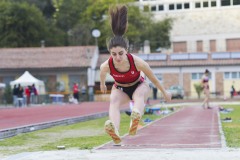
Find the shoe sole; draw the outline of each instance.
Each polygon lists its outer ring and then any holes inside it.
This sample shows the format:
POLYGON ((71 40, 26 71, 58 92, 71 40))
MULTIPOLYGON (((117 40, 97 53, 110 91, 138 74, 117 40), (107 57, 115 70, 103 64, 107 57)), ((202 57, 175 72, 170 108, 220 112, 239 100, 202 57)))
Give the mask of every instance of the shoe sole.
POLYGON ((110 136, 115 144, 119 144, 121 142, 121 138, 115 133, 115 128, 113 124, 114 123, 109 122, 111 123, 109 123, 105 125, 105 129, 106 133, 110 136))
POLYGON ((133 111, 131 115, 131 119, 132 123, 129 130, 129 135, 136 135, 138 127, 139 122, 141 118, 140 113, 138 113, 134 111, 133 111))

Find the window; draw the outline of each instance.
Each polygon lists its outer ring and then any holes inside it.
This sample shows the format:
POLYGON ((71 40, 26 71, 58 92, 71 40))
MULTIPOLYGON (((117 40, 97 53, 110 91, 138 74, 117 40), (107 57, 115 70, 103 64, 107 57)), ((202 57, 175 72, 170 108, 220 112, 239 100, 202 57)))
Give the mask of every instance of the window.
POLYGON ((225 80, 226 79, 230 79, 230 72, 225 72, 224 75, 225 80))
POLYGON ((216 52, 216 40, 210 40, 210 52, 216 52))
POLYGON ((184 9, 189 9, 190 7, 189 3, 184 3, 184 9))
POLYGON ((157 10, 156 6, 151 6, 151 11, 156 11, 157 10))
POLYGON ((198 79, 197 74, 198 73, 192 73, 192 80, 197 80, 198 79))
POLYGON ((233 0, 233 5, 240 5, 240 0, 233 0))
POLYGON ((216 7, 217 3, 216 5, 216 1, 211 1, 211 7, 216 7))
MULTIPOLYGON (((201 80, 204 73, 192 73, 192 80, 201 80)), ((209 79, 211 79, 211 73, 208 75, 209 79)))
POLYGON ((177 8, 178 10, 182 9, 182 4, 177 4, 177 8))
MULTIPOLYGON (((199 79, 201 79, 204 73, 199 73, 199 79)), ((209 78, 210 80, 211 78, 211 74, 210 72, 208 76, 209 78)))
POLYGON ((240 79, 240 72, 225 72, 224 75, 224 79, 240 79))
POLYGON ((230 0, 221 0, 221 6, 230 6, 231 2, 230 4, 230 0))
POLYGON ((203 52, 203 41, 199 40, 201 41, 197 41, 196 44, 197 48, 197 52, 203 52))
POLYGON ((175 9, 174 4, 170 4, 169 6, 169 10, 174 10, 175 9))
POLYGON ((187 42, 183 41, 185 42, 173 42, 173 52, 177 53, 178 52, 187 52, 187 42))
POLYGON ((196 2, 195 4, 195 8, 201 8, 201 3, 200 2, 196 2))
POLYGON ((14 78, 13 76, 7 76, 3 78, 3 83, 8 84, 15 79, 14 78))
POLYGON ((209 6, 208 3, 209 2, 203 2, 203 7, 205 8, 209 6))
POLYGON ((232 79, 237 79, 238 77, 238 76, 237 72, 232 72, 232 79))
POLYGON ((164 10, 164 6, 163 5, 159 5, 158 8, 159 11, 163 11, 164 10))

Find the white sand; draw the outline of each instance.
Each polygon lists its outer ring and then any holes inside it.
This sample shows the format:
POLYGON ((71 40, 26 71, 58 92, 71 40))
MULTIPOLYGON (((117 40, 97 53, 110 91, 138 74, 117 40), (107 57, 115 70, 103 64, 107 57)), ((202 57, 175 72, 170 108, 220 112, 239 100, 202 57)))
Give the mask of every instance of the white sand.
POLYGON ((35 152, 31 152, 23 153, 8 157, 0 157, 1 160, 37 160, 35 159, 44 160, 240 160, 240 149, 229 149, 224 149, 152 149, 130 150, 131 149, 125 150, 69 150, 49 151, 35 152))

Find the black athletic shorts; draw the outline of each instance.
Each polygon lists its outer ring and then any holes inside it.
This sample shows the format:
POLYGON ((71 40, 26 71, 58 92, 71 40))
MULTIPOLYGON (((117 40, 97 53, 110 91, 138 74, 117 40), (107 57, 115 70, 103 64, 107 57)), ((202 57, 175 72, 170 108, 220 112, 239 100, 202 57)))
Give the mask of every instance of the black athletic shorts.
POLYGON ((132 98, 133 94, 136 89, 144 80, 140 80, 140 81, 133 85, 134 86, 126 87, 119 86, 115 84, 114 84, 116 88, 122 91, 128 95, 131 100, 134 100, 132 98))

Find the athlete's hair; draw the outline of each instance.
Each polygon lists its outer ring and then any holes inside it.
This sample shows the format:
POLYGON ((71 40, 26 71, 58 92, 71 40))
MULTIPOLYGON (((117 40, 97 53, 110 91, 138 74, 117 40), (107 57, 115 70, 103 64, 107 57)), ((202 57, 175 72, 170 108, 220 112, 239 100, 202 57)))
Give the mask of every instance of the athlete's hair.
POLYGON ((124 5, 119 5, 115 7, 110 7, 109 12, 111 18, 110 21, 112 31, 114 36, 108 40, 107 41, 107 47, 109 51, 114 47, 115 47, 119 46, 125 48, 127 51, 129 47, 129 42, 127 38, 123 37, 127 30, 128 23, 127 12, 128 11, 126 6, 124 5))
POLYGON ((206 68, 205 73, 208 74, 209 72, 208 68, 207 70, 206 68))

